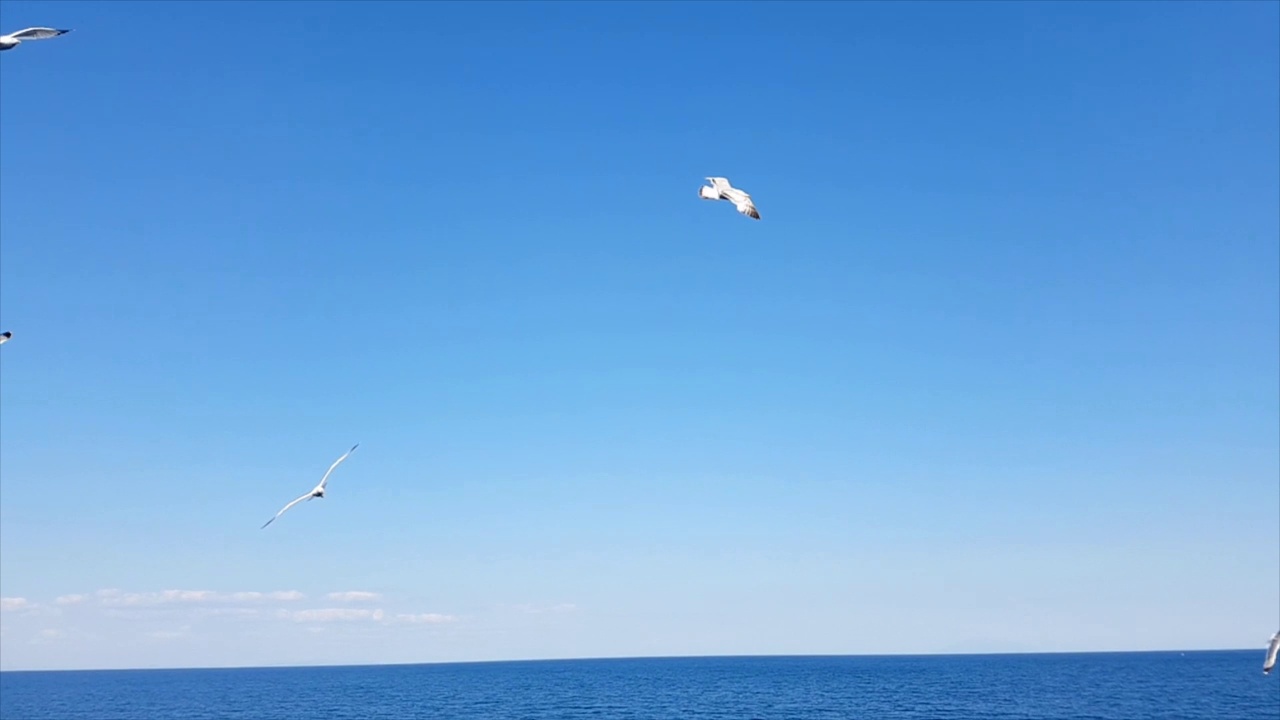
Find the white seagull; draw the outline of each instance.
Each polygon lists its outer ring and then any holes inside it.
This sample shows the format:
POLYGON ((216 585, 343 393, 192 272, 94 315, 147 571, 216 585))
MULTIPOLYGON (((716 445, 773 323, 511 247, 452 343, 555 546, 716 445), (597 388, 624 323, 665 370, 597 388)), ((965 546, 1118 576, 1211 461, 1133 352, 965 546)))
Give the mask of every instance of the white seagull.
POLYGON ((3 344, 9 340, 12 336, 12 331, 6 331, 0 334, 0 344, 3 344))
POLYGON ((749 194, 742 190, 732 187, 727 178, 719 177, 706 177, 711 186, 702 186, 699 190, 699 195, 702 199, 711 200, 728 200, 733 203, 739 212, 753 219, 760 220, 760 215, 749 194))
POLYGON ((48 39, 69 33, 71 29, 60 29, 41 27, 34 27, 25 29, 6 35, 0 36, 0 51, 10 50, 18 46, 24 41, 48 39))
POLYGON ((1263 669, 1263 674, 1269 674, 1272 669, 1276 664, 1277 658, 1277 654, 1280 653, 1280 630, 1271 637, 1264 662, 1263 669))
POLYGON ((304 500, 309 500, 313 498, 323 498, 325 493, 325 487, 329 476, 338 465, 342 462, 358 447, 358 442, 346 453, 335 461, 329 468, 322 479, 316 487, 307 493, 299 497, 286 505, 259 529, 264 529, 294 505, 304 500))

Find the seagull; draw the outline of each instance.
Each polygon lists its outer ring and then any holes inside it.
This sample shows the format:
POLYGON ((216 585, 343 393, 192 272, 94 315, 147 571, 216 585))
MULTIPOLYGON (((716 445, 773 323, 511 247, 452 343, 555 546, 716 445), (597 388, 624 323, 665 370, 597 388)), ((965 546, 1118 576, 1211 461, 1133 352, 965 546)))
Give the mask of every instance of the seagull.
POLYGON ((749 194, 731 186, 727 178, 719 177, 706 177, 711 186, 702 186, 699 190, 699 195, 702 199, 711 200, 728 200, 733 203, 739 212, 753 219, 759 220, 760 216, 749 194))
POLYGON ((0 51, 10 50, 16 47, 24 41, 48 39, 69 33, 71 29, 60 29, 41 27, 32 27, 9 34, 0 36, 0 51))
POLYGON ((1277 660, 1277 654, 1280 653, 1280 630, 1271 637, 1264 662, 1263 669, 1263 674, 1269 674, 1272 669, 1276 664, 1277 660))
POLYGON ((8 341, 12 337, 13 333, 10 331, 6 331, 0 334, 0 344, 3 344, 8 341))
POLYGON ((329 468, 319 483, 315 488, 284 506, 280 511, 263 525, 260 529, 264 529, 294 505, 304 500, 309 500, 313 498, 323 498, 325 493, 325 487, 329 476, 337 466, 341 463, 358 447, 358 442, 346 453, 335 461, 329 468))

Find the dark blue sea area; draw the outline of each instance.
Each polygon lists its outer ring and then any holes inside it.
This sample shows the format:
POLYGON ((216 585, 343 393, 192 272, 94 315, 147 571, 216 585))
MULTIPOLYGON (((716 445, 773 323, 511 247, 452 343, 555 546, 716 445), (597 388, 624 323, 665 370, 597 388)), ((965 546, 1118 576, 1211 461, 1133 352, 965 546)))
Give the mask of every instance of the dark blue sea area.
POLYGON ((592 718, 651 720, 817 720, 821 719, 1022 720, 1280 720, 1280 673, 1263 676, 1261 650, 1242 651, 926 656, 850 656, 603 659, 376 666, 104 671, 0 672, 0 720, 396 720, 447 719, 524 720, 592 718))

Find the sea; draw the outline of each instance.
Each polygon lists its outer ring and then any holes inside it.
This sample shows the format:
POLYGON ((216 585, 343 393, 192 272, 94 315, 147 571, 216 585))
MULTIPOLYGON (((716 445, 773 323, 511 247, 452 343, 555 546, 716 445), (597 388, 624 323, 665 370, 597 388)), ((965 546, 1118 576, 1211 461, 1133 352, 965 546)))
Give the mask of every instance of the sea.
POLYGON ((0 720, 422 720, 426 719, 541 720, 545 719, 726 720, 910 719, 931 720, 1280 720, 1280 671, 1262 675, 1263 650, 1238 651, 994 655, 733 657, 566 660, 408 665, 168 670, 0 672, 0 720))

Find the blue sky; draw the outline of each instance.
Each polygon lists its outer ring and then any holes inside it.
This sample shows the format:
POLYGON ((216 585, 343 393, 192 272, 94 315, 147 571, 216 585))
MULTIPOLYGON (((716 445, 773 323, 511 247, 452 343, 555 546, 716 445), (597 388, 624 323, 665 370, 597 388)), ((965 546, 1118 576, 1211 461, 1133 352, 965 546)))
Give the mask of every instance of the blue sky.
POLYGON ((3 32, 44 24, 76 31, 0 55, 0 324, 15 335, 0 351, 0 666, 5 669, 399 662, 640 655, 1260 648, 1280 624, 1280 16, 1277 3, 117 3, 4 1, 3 32), (759 223, 696 196, 705 175, 723 175, 755 196, 759 223), (361 448, 332 475, 328 497, 258 527, 356 441, 361 448))

